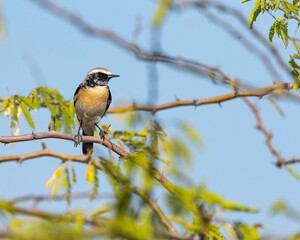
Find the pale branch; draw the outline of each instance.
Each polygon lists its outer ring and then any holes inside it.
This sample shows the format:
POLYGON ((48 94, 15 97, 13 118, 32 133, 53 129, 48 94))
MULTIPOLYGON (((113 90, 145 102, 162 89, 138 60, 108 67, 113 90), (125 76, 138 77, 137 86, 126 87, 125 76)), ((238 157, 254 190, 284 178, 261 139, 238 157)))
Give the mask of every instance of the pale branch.
POLYGON ((266 139, 266 143, 270 151, 276 158, 276 166, 281 167, 287 165, 296 163, 300 163, 300 159, 298 158, 294 158, 287 160, 286 160, 282 157, 280 152, 276 149, 272 141, 273 136, 272 133, 267 130, 264 125, 258 109, 255 106, 249 99, 245 98, 242 98, 252 111, 256 119, 257 125, 257 129, 262 132, 266 139))
POLYGON ((284 60, 281 56, 279 52, 269 40, 259 32, 259 30, 255 28, 251 29, 249 27, 248 19, 244 16, 240 10, 234 8, 227 5, 223 4, 223 2, 219 2, 210 0, 211 1, 203 0, 197 0, 190 3, 194 6, 199 8, 210 7, 211 7, 219 11, 219 13, 226 14, 228 14, 232 16, 238 20, 244 27, 247 30, 262 44, 266 47, 274 57, 274 58, 280 66, 284 69, 287 74, 290 74, 291 69, 290 67, 284 60))
POLYGON ((278 67, 274 66, 269 56, 265 53, 255 44, 250 41, 248 37, 244 36, 242 32, 236 28, 230 23, 223 18, 218 15, 220 14, 216 14, 210 11, 208 10, 210 9, 205 8, 203 12, 207 19, 226 32, 235 39, 242 45, 252 54, 257 57, 265 67, 265 68, 271 75, 273 79, 273 82, 281 81, 281 77, 278 71, 277 70, 278 67))
MULTIPOLYGON (((77 15, 63 8, 56 4, 47 0, 30 0, 39 6, 60 18, 70 23, 76 28, 86 34, 95 37, 103 39, 115 44, 119 47, 131 53, 136 57, 141 60, 151 62, 159 62, 167 64, 174 67, 177 69, 188 71, 197 74, 207 77, 214 81, 218 80, 225 84, 229 85, 233 84, 232 78, 228 76, 222 71, 216 67, 212 67, 194 60, 188 59, 181 57, 176 57, 164 54, 157 52, 150 52, 143 49, 136 44, 128 41, 121 37, 115 33, 109 30, 101 29, 95 27, 90 24, 77 15)), ((239 82, 239 86, 247 87, 248 85, 244 84, 240 81, 234 80, 234 82, 239 82)))
MULTIPOLYGON (((0 136, 0 142, 5 144, 19 142, 29 141, 41 139, 54 138, 73 141, 75 142, 75 136, 70 134, 60 132, 50 131, 49 132, 45 132, 28 134, 15 136, 0 136)), ((101 144, 111 150, 117 154, 121 157, 124 157, 128 155, 128 152, 111 142, 105 139, 103 140, 102 138, 93 136, 82 136, 82 142, 93 143, 97 143, 101 144)), ((47 149, 43 150, 36 155, 30 155, 29 158, 35 158, 41 156, 38 154, 45 154, 42 156, 51 156, 60 158, 65 161, 72 160, 78 162, 86 162, 88 158, 84 158, 76 156, 72 156, 61 154, 58 156, 55 155, 58 154, 47 149)), ((22 160, 28 156, 24 155, 22 159, 14 159, 18 156, 11 156, 12 160, 5 160, 10 161, 22 160)))

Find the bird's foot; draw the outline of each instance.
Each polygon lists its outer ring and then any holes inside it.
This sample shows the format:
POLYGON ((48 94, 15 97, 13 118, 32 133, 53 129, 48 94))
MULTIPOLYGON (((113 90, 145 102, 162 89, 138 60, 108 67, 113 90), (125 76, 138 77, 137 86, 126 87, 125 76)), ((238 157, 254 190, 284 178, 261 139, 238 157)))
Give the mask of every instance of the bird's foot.
POLYGON ((99 134, 100 138, 104 141, 105 140, 105 136, 107 133, 107 131, 103 130, 100 128, 99 134))
POLYGON ((77 133, 74 138, 74 146, 77 147, 83 140, 82 135, 79 133, 77 133))
POLYGON ((105 139, 105 135, 109 134, 108 133, 108 131, 110 127, 110 124, 106 130, 102 130, 98 125, 97 123, 96 126, 99 130, 99 134, 100 138, 104 141, 105 139))

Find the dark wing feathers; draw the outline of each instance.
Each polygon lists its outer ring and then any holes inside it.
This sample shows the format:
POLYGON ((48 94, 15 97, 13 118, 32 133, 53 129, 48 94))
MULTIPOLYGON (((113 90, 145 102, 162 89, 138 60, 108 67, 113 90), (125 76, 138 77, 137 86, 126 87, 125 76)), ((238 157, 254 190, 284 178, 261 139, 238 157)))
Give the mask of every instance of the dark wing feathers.
POLYGON ((109 88, 108 87, 108 92, 109 96, 108 96, 106 109, 104 113, 101 117, 102 118, 105 114, 109 107, 112 101, 112 96, 109 88))

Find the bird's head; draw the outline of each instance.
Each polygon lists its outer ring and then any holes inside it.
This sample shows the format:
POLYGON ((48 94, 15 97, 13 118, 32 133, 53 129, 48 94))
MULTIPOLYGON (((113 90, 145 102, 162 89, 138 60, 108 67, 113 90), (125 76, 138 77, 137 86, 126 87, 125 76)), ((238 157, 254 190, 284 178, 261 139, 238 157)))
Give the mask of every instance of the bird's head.
POLYGON ((96 85, 100 86, 107 85, 108 81, 112 78, 120 77, 118 76, 120 75, 112 74, 108 69, 104 68, 95 68, 91 70, 87 73, 87 74, 88 81, 91 81, 96 85))

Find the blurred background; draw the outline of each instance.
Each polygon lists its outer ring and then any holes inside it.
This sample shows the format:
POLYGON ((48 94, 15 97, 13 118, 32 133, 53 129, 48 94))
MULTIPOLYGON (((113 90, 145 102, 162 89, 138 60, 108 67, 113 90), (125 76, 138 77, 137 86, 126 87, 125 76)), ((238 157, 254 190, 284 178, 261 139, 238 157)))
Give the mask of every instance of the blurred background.
MULTIPOLYGON (((1 9, 0 74, 0 97, 4 98, 15 94, 28 95, 33 88, 40 86, 58 89, 65 99, 72 101, 74 92, 89 70, 95 67, 105 67, 122 77, 113 80, 109 83, 113 98, 112 107, 128 105, 134 102, 144 104, 159 104, 179 100, 213 97, 232 92, 231 88, 220 81, 213 82, 209 77, 183 69, 179 66, 160 62, 154 63, 141 60, 132 53, 112 40, 83 32, 68 20, 63 19, 42 5, 44 1, 32 0, 2 0, 0 4, 1 9)), ((72 13, 94 28, 111 31, 123 39, 138 46, 145 51, 158 52, 174 57, 190 59, 220 70, 230 77, 240 79, 245 87, 262 87, 271 85, 275 82, 289 82, 293 80, 267 47, 259 41, 242 21, 227 9, 234 9, 247 20, 253 7, 252 1, 246 4, 236 1, 213 1, 209 3, 202 1, 176 1, 159 23, 154 22, 159 6, 159 1, 66 1, 52 1, 72 13), (218 8, 218 3, 226 8, 218 8), (198 5, 192 2, 204 3, 198 5)), ((218 193, 226 199, 257 208, 261 211, 255 214, 231 213, 226 217, 233 220, 240 220, 252 224, 263 224, 262 232, 266 235, 283 236, 300 230, 299 222, 284 216, 273 216, 270 209, 273 203, 279 200, 285 200, 291 207, 299 210, 300 183, 287 170, 275 167, 276 159, 265 144, 265 137, 256 128, 257 124, 254 115, 241 98, 219 104, 215 104, 196 107, 181 107, 157 112, 156 117, 164 128, 167 135, 181 136, 177 129, 178 123, 183 121, 195 128, 200 135, 203 143, 203 147, 195 147, 192 143, 193 160, 190 166, 183 165, 186 175, 196 184, 205 183, 210 190, 218 193)), ((258 109, 266 129, 272 133, 274 146, 287 159, 300 156, 298 129, 300 117, 298 100, 287 97, 276 99, 276 103, 283 110, 284 116, 268 98, 250 98, 258 109)), ((45 188, 45 184, 60 163, 58 160, 46 157, 18 164, 13 162, 0 165, 0 198, 9 199, 28 194, 49 194, 50 190, 45 188)), ((75 155, 81 155, 81 147, 74 148, 73 142, 47 139, 42 141, 24 142, 11 145, 0 145, 0 156, 24 154, 39 150, 43 141, 49 149, 75 155)), ((88 200, 77 200, 67 207, 64 202, 41 203, 42 208, 61 212, 67 208, 83 208, 89 211, 98 203, 86 204, 88 200)), ((40 110, 32 113, 36 126, 35 132, 47 131, 50 120, 47 110, 40 110)), ((78 181, 73 191, 78 192, 90 189, 84 178, 86 166, 74 163, 78 181)), ((262 15, 254 26, 267 40, 272 19, 269 15, 262 15)), ((110 124, 114 130, 127 130, 121 116, 108 114, 101 122, 110 124)), ((280 40, 274 38, 273 46, 279 53, 284 62, 288 62, 293 47, 285 48, 280 40)), ((0 136, 11 135, 9 119, 3 116, 0 119, 0 136)), ((110 193, 109 185, 100 173, 99 194, 110 193)), ((20 134, 32 133, 32 130, 22 117, 20 123, 20 134)), ((97 155, 105 154, 106 150, 100 145, 94 150, 97 155)), ((293 169, 299 173, 299 165, 294 165, 293 169)), ((155 198, 160 199, 159 193, 155 198)))

